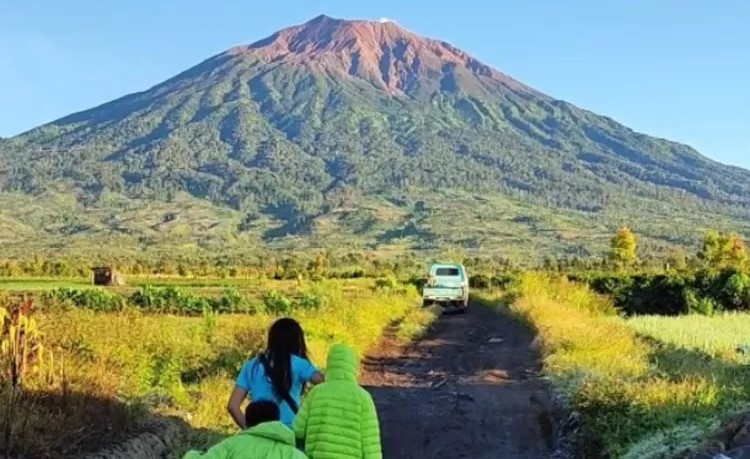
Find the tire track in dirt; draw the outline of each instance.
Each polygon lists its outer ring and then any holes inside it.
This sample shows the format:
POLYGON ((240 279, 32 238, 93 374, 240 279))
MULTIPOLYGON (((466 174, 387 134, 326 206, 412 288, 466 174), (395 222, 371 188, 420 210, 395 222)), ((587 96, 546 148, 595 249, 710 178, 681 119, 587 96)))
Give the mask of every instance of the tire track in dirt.
POLYGON ((407 347, 401 346, 392 337, 386 336, 381 346, 367 357, 362 381, 374 398, 380 417, 385 459, 436 458, 481 458, 530 459, 551 457, 554 446, 554 424, 544 382, 538 378, 539 357, 530 347, 534 335, 524 327, 507 316, 473 304, 466 315, 443 315, 424 339, 407 347))

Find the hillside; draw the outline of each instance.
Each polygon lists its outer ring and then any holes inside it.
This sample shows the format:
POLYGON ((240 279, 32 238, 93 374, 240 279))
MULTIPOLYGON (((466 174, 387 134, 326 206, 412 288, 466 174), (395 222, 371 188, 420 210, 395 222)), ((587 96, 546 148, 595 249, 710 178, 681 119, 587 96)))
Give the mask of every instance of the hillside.
POLYGON ((193 250, 256 245, 299 247, 326 246, 381 249, 461 247, 537 256, 548 253, 586 255, 602 248, 611 228, 628 221, 653 246, 691 243, 706 226, 730 227, 746 231, 750 225, 750 172, 711 161, 687 146, 637 133, 618 123, 532 89, 445 42, 421 37, 393 23, 336 20, 322 15, 302 25, 291 27, 250 45, 232 48, 150 89, 44 125, 0 144, 0 239, 8 248, 50 247, 60 250, 91 246, 93 242, 124 248, 193 250))

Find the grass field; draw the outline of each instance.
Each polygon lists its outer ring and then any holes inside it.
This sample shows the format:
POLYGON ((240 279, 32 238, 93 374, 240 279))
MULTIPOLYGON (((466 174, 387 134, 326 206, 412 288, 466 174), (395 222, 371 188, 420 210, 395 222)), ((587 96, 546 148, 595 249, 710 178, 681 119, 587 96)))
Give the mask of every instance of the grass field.
POLYGON ((677 348, 702 353, 713 358, 750 363, 750 314, 727 314, 709 317, 698 315, 683 316, 674 318, 670 317, 646 316, 630 319, 627 323, 640 334, 657 340, 665 345, 670 345, 677 348))
POLYGON ((29 292, 49 290, 60 288, 98 288, 91 284, 90 279, 70 279, 52 278, 48 279, 40 278, 0 278, 0 290, 12 292, 29 292))
MULTIPOLYGON (((199 446, 231 431, 233 427, 225 410, 226 400, 242 362, 264 345, 266 330, 275 317, 267 314, 247 315, 207 315, 196 317, 145 314, 129 308, 117 313, 101 313, 78 309, 54 309, 35 314, 35 319, 43 335, 44 357, 27 377, 25 393, 13 423, 16 451, 31 457, 73 455, 118 443, 138 433, 140 419, 173 416, 182 419, 192 432, 173 452, 177 457, 186 447, 199 446)), ((328 348, 335 342, 348 342, 361 354, 378 341, 384 329, 395 321, 402 321, 403 338, 419 334, 434 316, 421 308, 414 288, 374 289, 364 283, 330 282, 295 287, 314 292, 326 300, 318 309, 295 310, 291 315, 300 321, 305 329, 312 360, 322 368, 328 348)), ((271 282, 267 288, 291 289, 293 284, 271 282)))
MULTIPOLYGON (((270 280, 263 278, 244 279, 240 278, 225 279, 213 278, 193 278, 158 276, 127 276, 127 286, 115 287, 103 287, 92 285, 91 279, 73 278, 68 279, 52 278, 0 278, 0 293, 4 292, 28 295, 34 297, 43 293, 58 289, 89 290, 96 289, 125 296, 130 296, 142 286, 161 287, 177 287, 188 292, 207 297, 219 296, 228 288, 233 290, 254 302, 260 302, 264 293, 273 290, 288 296, 298 295, 310 281, 300 282, 293 280, 270 280)), ((343 291, 356 291, 371 287, 373 283, 372 279, 349 279, 336 281, 336 285, 343 291)))
POLYGON ((750 314, 727 314, 710 317, 695 315, 672 318, 651 316, 638 317, 628 320, 628 325, 649 341, 654 349, 653 357, 662 376, 671 380, 681 379, 703 385, 697 404, 704 403, 708 409, 715 408, 715 416, 709 413, 704 419, 691 419, 671 429, 645 437, 631 448, 628 458, 659 458, 662 451, 671 451, 670 446, 688 446, 706 436, 708 426, 715 425, 724 413, 737 409, 747 409, 750 405, 750 314))
POLYGON ((541 275, 527 274, 521 282, 511 309, 533 325, 541 335, 545 372, 552 378, 557 388, 581 414, 582 432, 589 455, 603 452, 609 457, 635 459, 671 458, 678 450, 691 446, 710 432, 711 427, 726 414, 750 403, 750 361, 735 348, 749 340, 746 324, 750 317, 739 315, 709 318, 694 316, 675 318, 644 317, 628 320, 618 317, 609 299, 597 296, 583 286, 541 275))

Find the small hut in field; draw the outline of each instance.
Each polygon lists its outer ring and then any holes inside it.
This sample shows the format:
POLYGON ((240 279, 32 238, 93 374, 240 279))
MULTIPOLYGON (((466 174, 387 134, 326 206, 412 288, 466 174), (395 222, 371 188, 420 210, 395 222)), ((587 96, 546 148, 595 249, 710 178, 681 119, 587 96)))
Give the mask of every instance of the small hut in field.
POLYGON ((105 267, 96 267, 92 268, 93 274, 93 284, 101 286, 121 286, 125 285, 124 278, 114 267, 107 266, 105 267))

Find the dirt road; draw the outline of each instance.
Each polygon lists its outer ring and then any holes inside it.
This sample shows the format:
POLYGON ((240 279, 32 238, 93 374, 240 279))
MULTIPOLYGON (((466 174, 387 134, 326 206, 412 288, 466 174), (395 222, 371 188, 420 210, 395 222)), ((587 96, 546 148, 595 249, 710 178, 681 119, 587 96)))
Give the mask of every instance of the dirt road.
POLYGON ((434 458, 481 458, 530 459, 551 457, 554 442, 551 416, 545 408, 548 402, 544 383, 538 379, 538 357, 530 348, 533 337, 522 325, 503 315, 473 304, 467 315, 443 315, 425 339, 408 347, 400 347, 389 337, 365 362, 364 384, 373 395, 380 415, 385 459, 434 458))

